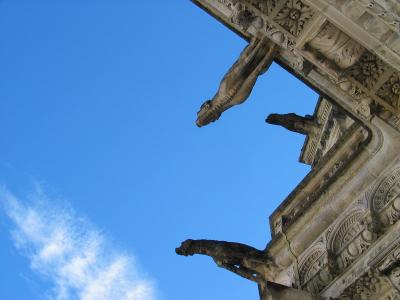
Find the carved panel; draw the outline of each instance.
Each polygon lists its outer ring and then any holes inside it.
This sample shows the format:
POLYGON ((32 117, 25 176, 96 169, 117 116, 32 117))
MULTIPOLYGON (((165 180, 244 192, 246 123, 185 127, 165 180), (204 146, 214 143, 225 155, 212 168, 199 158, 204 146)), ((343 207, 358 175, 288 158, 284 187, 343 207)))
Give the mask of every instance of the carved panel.
POLYGON ((385 178, 377 187, 372 195, 372 207, 375 212, 379 214, 380 219, 383 225, 388 226, 393 224, 400 219, 400 169, 397 169, 390 175, 385 178))
POLYGON ((331 239, 331 250, 336 257, 338 270, 344 270, 349 266, 369 248, 376 238, 376 234, 370 229, 370 225, 373 221, 366 217, 365 217, 361 211, 357 211, 349 216, 343 221, 340 224, 333 233, 331 239))
POLYGON ((393 73, 390 77, 377 92, 378 96, 379 96, 390 104, 395 107, 398 107, 399 103, 400 93, 400 78, 399 73, 393 73))
POLYGON ((285 4, 281 10, 279 11, 274 20, 289 32, 295 36, 298 36, 304 28, 307 21, 310 20, 313 15, 313 12, 310 7, 306 5, 302 2, 298 0, 288 0, 285 4))
POLYGON ((328 260, 328 256, 326 251, 320 247, 317 247, 306 257, 300 265, 299 272, 300 282, 300 286, 311 293, 317 294, 325 288, 333 278, 329 271, 328 260))
POLYGON ((330 23, 326 22, 316 36, 311 39, 305 46, 305 50, 311 52, 314 58, 321 64, 337 70, 343 70, 353 65, 358 61, 365 50, 366 49, 340 30, 330 23))

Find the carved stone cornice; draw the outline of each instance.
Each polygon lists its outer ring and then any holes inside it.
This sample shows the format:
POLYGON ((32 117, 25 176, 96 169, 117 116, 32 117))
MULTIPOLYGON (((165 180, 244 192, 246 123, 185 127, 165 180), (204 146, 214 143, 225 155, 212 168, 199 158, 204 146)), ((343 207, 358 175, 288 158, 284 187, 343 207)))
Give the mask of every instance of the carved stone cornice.
POLYGON ((222 22, 245 38, 266 36, 280 47, 276 60, 285 66, 289 71, 321 93, 326 94, 361 119, 368 120, 371 112, 370 106, 376 103, 384 109, 396 114, 400 113, 400 91, 397 80, 400 69, 400 53, 395 52, 398 43, 400 52, 400 39, 397 32, 393 32, 393 23, 379 20, 382 24, 374 25, 370 22, 360 22, 365 18, 374 21, 378 19, 372 16, 367 18, 371 8, 367 5, 362 6, 360 1, 296 0, 268 1, 246 0, 192 0, 222 22), (327 94, 323 83, 312 78, 312 74, 318 73, 326 81, 330 81, 334 87, 329 88, 327 94), (391 36, 377 36, 377 30, 369 30, 378 26, 386 26, 385 32, 391 36), (361 21, 353 18, 356 11, 361 11, 361 21), (382 42, 383 37, 388 41, 395 38, 388 47, 382 42), (344 98, 338 95, 344 92, 348 96, 344 98), (336 37, 330 46, 332 36, 336 37))
POLYGON ((317 200, 321 193, 325 192, 327 187, 349 163, 355 157, 359 148, 362 143, 368 141, 366 131, 358 124, 354 124, 348 131, 346 135, 342 137, 323 159, 324 160, 312 170, 274 212, 270 217, 270 222, 273 234, 277 234, 279 230, 284 230, 288 227, 309 207, 317 200))

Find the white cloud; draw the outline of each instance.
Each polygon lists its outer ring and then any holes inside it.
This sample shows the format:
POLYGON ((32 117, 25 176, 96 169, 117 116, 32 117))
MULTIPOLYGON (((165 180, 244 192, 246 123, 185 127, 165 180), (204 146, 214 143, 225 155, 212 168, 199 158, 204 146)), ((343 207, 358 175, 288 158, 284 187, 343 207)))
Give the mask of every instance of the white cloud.
POLYGON ((7 214, 13 223, 12 235, 16 248, 29 259, 32 269, 54 283, 54 289, 51 293, 50 299, 65 300, 77 299, 86 300, 154 300, 154 289, 150 281, 141 275, 132 257, 113 249, 110 242, 95 228, 85 220, 76 216, 71 209, 56 207, 39 189, 35 196, 35 200, 28 203, 22 201, 3 188, 0 192, 0 200, 4 205, 7 214))

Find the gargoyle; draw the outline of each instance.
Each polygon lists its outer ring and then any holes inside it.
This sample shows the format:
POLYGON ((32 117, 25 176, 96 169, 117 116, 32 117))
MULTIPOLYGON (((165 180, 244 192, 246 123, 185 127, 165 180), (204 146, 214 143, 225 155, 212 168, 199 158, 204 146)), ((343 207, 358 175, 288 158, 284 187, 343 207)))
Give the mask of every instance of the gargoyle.
POLYGON ((271 114, 267 117, 266 122, 270 124, 278 125, 282 126, 291 131, 299 133, 306 135, 313 134, 317 132, 319 127, 317 123, 313 117, 308 115, 304 117, 298 115, 294 113, 290 113, 288 114, 271 114))
POLYGON ((265 72, 271 64, 275 55, 276 49, 275 45, 266 38, 258 40, 253 39, 243 51, 238 59, 223 78, 220 84, 218 91, 212 100, 208 100, 203 103, 197 115, 196 125, 200 127, 208 124, 217 120, 224 111, 235 105, 243 103, 249 97, 259 75, 265 72))
POLYGON ((180 247, 176 248, 175 250, 178 255, 189 256, 196 254, 211 256, 217 265, 247 279, 251 280, 260 284, 272 278, 277 268, 271 256, 266 251, 262 251, 244 244, 223 241, 209 240, 192 240, 190 239, 183 242, 180 247))

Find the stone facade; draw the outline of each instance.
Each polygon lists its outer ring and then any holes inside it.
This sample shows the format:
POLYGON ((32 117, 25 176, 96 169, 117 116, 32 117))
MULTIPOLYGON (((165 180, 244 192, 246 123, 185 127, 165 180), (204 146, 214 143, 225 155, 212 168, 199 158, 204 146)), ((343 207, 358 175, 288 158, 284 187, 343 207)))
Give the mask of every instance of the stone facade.
MULTIPOLYGON (((400 2, 393 0, 192 0, 199 6, 212 15, 252 44, 256 40, 266 41, 267 49, 276 49, 269 56, 299 79, 319 92, 321 96, 313 116, 300 117, 293 114, 281 116, 274 123, 307 135, 299 160, 312 166, 311 171, 270 216, 272 239, 265 250, 241 257, 241 252, 235 252, 235 260, 227 264, 225 245, 234 251, 233 244, 214 244, 219 254, 212 254, 199 251, 193 253, 210 255, 221 266, 259 284, 260 299, 400 299, 400 68, 400 2)), ((241 82, 248 77, 239 70, 241 82)))

